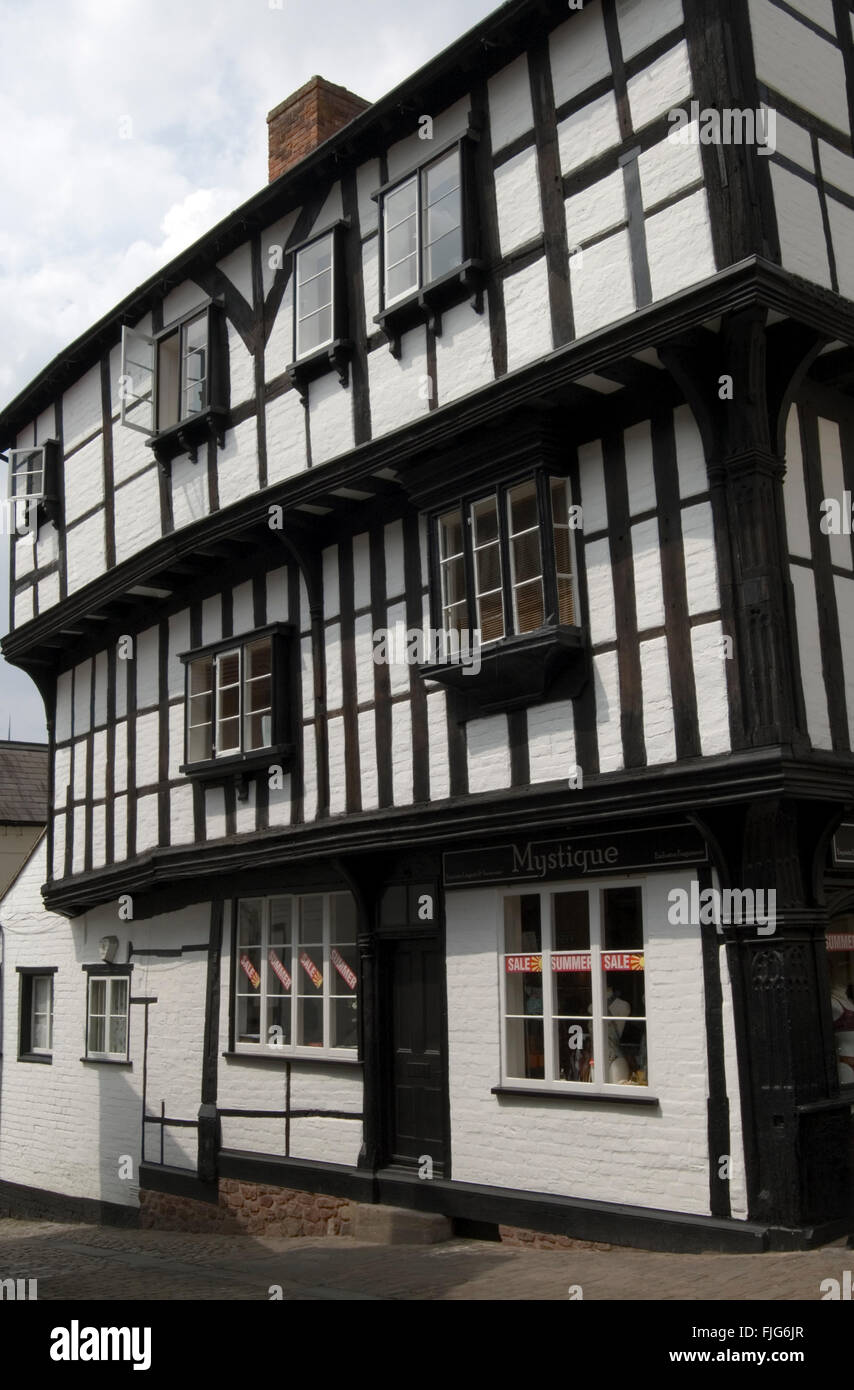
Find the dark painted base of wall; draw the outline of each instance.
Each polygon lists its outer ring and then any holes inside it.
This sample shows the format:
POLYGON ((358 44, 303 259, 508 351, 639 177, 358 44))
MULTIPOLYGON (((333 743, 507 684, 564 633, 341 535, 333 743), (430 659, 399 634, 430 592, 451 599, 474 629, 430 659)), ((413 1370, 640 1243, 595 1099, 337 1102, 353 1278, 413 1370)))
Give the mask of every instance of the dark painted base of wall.
MULTIPOLYGON (((490 1232, 491 1238, 548 1248, 574 1243, 623 1246, 671 1252, 760 1253, 769 1249, 804 1249, 838 1238, 846 1230, 822 1229, 783 1231, 750 1223, 435 1179, 420 1181, 414 1173, 389 1168, 378 1172, 332 1164, 224 1149, 219 1156, 220 1192, 187 1173, 146 1163, 140 1167, 140 1195, 151 1190, 214 1208, 211 1216, 194 1215, 202 1229, 221 1229, 224 1180, 257 1189, 259 1209, 250 1211, 257 1231, 263 1230, 263 1209, 269 1212, 275 1201, 278 1223, 301 1220, 299 1213, 313 1210, 311 1234, 321 1234, 319 1210, 333 1212, 333 1207, 301 1205, 295 1200, 300 1193, 319 1203, 320 1196, 350 1202, 386 1205, 442 1213, 457 1223, 458 1230, 490 1232), (272 1200, 261 1205, 260 1194, 272 1200)), ((174 1218, 182 1216, 177 1202, 172 1205, 174 1218)), ((236 1223, 235 1212, 226 1208, 226 1215, 236 1223)), ((159 1220, 167 1208, 158 1204, 159 1220)), ((249 1229, 244 1224, 228 1229, 249 1229)))
POLYGON ((108 1225, 134 1228, 139 1225, 139 1209, 136 1205, 128 1206, 86 1198, 74 1197, 0 1180, 0 1217, 108 1225))

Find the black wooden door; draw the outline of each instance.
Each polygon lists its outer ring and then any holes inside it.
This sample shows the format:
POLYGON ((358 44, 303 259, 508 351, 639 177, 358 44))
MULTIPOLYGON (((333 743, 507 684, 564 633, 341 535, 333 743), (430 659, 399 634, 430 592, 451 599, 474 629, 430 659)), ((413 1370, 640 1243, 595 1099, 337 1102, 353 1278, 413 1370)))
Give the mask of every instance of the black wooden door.
POLYGON ((436 937, 407 937, 387 942, 390 1019, 390 1050, 388 1074, 389 1117, 387 1150, 389 1163, 411 1168, 423 1166, 425 1157, 432 1160, 434 1176, 443 1173, 446 1143, 446 1118, 443 987, 443 957, 436 937))

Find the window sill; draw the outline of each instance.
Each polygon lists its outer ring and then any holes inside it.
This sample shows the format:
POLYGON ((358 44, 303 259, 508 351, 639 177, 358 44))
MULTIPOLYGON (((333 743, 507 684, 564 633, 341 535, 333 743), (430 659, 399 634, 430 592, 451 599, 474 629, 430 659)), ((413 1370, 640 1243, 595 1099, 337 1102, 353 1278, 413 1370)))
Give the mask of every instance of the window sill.
POLYGON ((354 349, 354 343, 349 339, 336 339, 317 351, 293 362, 286 368, 287 374, 305 405, 308 400, 308 387, 311 381, 332 370, 337 372, 340 384, 345 388, 349 382, 349 368, 354 349))
POLYGON ((229 412, 221 406, 209 406, 205 410, 195 413, 184 420, 151 436, 146 442, 153 451, 159 465, 164 472, 170 472, 172 459, 182 453, 187 453, 193 463, 197 463, 199 446, 207 440, 216 440, 220 448, 224 447, 226 429, 229 423, 229 412))
POLYGON ((468 259, 452 271, 382 310, 374 320, 388 340, 392 356, 399 359, 401 352, 401 336, 407 329, 425 321, 438 337, 442 332, 442 311, 468 297, 477 313, 483 313, 484 265, 479 259, 468 259))
POLYGON ((133 1062, 127 1059, 91 1056, 85 1056, 80 1058, 81 1063, 92 1065, 105 1065, 122 1067, 126 1069, 133 1069, 133 1062))
POLYGON ((52 1054, 36 1053, 23 1053, 18 1056, 17 1060, 21 1062, 43 1064, 51 1065, 53 1060, 52 1054))
POLYGON ((266 771, 272 766, 280 766, 284 772, 291 768, 294 752, 294 744, 276 744, 250 753, 208 760, 194 764, 184 764, 178 770, 189 779, 209 783, 234 781, 237 788, 239 800, 246 800, 248 795, 248 779, 266 771))
POLYGON ((492 1088, 491 1093, 499 1097, 520 1097, 530 1101, 539 1101, 565 1103, 589 1103, 620 1104, 627 1103, 635 1105, 658 1106, 660 1102, 657 1096, 648 1094, 645 1088, 627 1085, 621 1086, 613 1091, 596 1091, 586 1094, 579 1090, 571 1091, 529 1088, 502 1084, 492 1088))
POLYGON ((229 1061, 237 1060, 258 1063, 270 1063, 280 1065, 285 1062, 296 1063, 306 1063, 310 1065, 326 1065, 356 1067, 363 1067, 363 1061, 357 1057, 324 1055, 312 1056, 301 1053, 289 1053, 283 1048, 275 1051, 255 1052, 236 1049, 222 1051, 222 1057, 229 1061))
POLYGON ((506 638, 480 649, 480 670, 455 661, 420 665, 418 669, 422 677, 455 689, 468 698, 461 717, 465 719, 523 707, 542 698, 558 674, 564 673, 568 676, 561 694, 573 699, 581 692, 588 678, 587 635, 585 629, 554 624, 531 633, 506 638))

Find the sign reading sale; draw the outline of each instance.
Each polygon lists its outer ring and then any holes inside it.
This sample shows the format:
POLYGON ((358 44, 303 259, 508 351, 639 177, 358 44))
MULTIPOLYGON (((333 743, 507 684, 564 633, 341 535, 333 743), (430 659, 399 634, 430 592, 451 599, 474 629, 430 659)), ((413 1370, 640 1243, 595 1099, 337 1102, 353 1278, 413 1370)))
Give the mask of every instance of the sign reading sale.
POLYGON ((311 959, 306 951, 303 951, 299 958, 301 965, 312 981, 317 989, 322 985, 323 977, 321 972, 311 959))
POLYGON ((254 988, 258 988, 262 979, 253 965, 247 954, 243 953, 240 958, 240 965, 249 979, 254 988))
POLYGON ((506 973, 522 972, 527 973, 542 972, 542 956, 538 954, 516 954, 506 956, 506 973))

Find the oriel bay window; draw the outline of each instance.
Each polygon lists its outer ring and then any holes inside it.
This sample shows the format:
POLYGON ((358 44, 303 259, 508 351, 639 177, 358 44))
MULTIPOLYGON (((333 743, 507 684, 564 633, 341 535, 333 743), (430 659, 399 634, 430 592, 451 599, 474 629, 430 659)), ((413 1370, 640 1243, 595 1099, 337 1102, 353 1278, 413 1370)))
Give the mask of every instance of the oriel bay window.
POLYGON ((235 765, 262 766, 288 755, 292 746, 284 740, 289 716, 284 695, 285 657, 287 625, 280 624, 240 638, 225 640, 213 646, 182 655, 186 668, 186 722, 184 771, 215 773, 219 767, 235 765))
POLYGON ((529 890, 505 894, 501 975, 503 1082, 508 1085, 530 1084, 534 1088, 601 1091, 617 1086, 647 1087, 648 1080, 642 892, 639 884, 614 887, 529 890))
POLYGON ((569 483, 565 478, 542 475, 498 487, 483 496, 468 498, 434 518, 434 548, 438 570, 436 625, 447 631, 480 631, 482 644, 556 625, 575 626, 576 616, 573 576, 569 483))
POLYGON ((359 964, 356 941, 356 916, 354 900, 347 892, 243 899, 236 904, 235 955, 233 981, 234 1044, 237 1050, 302 1053, 306 1055, 356 1053, 359 964))

